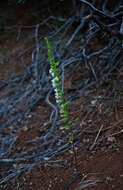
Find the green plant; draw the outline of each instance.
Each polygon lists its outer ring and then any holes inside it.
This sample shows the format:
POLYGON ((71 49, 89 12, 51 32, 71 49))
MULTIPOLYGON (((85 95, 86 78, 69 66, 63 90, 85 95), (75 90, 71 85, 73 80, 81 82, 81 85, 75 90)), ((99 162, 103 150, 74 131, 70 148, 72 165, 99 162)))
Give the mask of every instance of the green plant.
MULTIPOLYGON (((58 104, 60 115, 63 120, 64 124, 64 129, 69 130, 72 129, 72 123, 71 125, 69 114, 70 116, 69 103, 65 100, 65 96, 64 93, 62 89, 62 80, 61 75, 59 70, 59 66, 60 62, 59 61, 55 59, 53 50, 53 46, 51 42, 46 38, 45 38, 47 46, 48 52, 48 58, 50 65, 50 71, 49 71, 52 77, 52 84, 54 89, 56 102, 58 104)), ((73 130, 71 130, 70 135, 68 141, 71 145, 72 144, 74 156, 75 164, 75 168, 78 169, 77 158, 74 142, 74 135, 72 131, 73 130)))
POLYGON ((52 77, 52 85, 54 89, 56 102, 58 106, 60 114, 61 120, 62 118, 64 123, 64 127, 65 129, 69 129, 73 126, 70 124, 70 120, 69 116, 70 114, 69 107, 69 103, 65 100, 65 96, 63 91, 62 88, 62 80, 61 75, 59 70, 59 66, 58 68, 60 62, 54 58, 53 46, 51 42, 46 38, 45 38, 47 46, 48 52, 48 58, 50 65, 50 71, 49 71, 52 77))

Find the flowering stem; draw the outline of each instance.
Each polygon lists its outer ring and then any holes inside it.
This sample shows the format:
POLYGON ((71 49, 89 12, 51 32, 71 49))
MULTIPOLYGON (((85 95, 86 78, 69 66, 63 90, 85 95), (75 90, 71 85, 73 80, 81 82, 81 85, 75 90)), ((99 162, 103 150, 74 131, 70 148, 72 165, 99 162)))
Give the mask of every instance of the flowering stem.
POLYGON ((69 105, 67 101, 65 99, 64 93, 62 89, 62 78, 58 67, 60 62, 57 60, 55 60, 53 51, 53 47, 50 41, 46 38, 45 38, 47 46, 48 52, 48 58, 50 65, 50 71, 49 71, 52 77, 52 85, 54 89, 56 102, 59 108, 60 116, 63 120, 64 124, 64 128, 66 129, 70 129, 72 127, 70 123, 69 114, 69 105))

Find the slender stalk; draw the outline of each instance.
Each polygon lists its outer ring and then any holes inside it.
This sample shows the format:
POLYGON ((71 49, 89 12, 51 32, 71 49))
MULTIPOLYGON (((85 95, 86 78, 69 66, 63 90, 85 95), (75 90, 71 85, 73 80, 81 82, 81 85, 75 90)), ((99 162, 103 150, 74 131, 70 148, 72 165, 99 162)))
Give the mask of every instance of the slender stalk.
POLYGON ((64 91, 62 89, 62 79, 59 69, 59 61, 57 60, 55 60, 53 50, 53 46, 51 42, 46 38, 45 38, 47 46, 48 52, 48 58, 50 65, 50 69, 49 71, 52 77, 52 85, 54 89, 56 102, 58 106, 60 114, 61 119, 63 119, 64 124, 64 128, 67 129, 71 129, 72 125, 70 124, 70 120, 69 115, 70 117, 69 108, 69 104, 65 99, 64 91))

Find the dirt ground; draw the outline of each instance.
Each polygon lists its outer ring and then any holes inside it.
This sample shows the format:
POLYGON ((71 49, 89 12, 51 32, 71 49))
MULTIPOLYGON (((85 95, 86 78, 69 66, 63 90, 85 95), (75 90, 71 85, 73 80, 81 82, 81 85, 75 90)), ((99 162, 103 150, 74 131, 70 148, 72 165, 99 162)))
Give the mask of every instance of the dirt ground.
MULTIPOLYGON (((79 137, 75 136, 80 140, 77 144, 63 154, 58 156, 50 162, 50 161, 44 164, 40 164, 32 169, 30 172, 23 174, 17 178, 15 180, 0 186, 0 190, 83 190, 123 190, 123 96, 122 98, 123 89, 117 82, 123 80, 123 68, 122 68, 119 76, 114 76, 108 84, 104 84, 95 89, 91 92, 74 100, 71 106, 71 119, 78 131, 82 130, 83 131, 79 137), (116 89, 117 93, 115 102, 113 94, 116 89), (102 101, 100 101, 102 96, 106 98, 102 101), (94 98, 99 97, 99 101, 94 98), (109 110, 108 114, 105 110, 109 110)), ((34 41, 31 37, 31 30, 23 33, 19 40, 17 40, 18 36, 18 31, 14 29, 14 34, 10 39, 11 33, 1 37, 0 41, 0 82, 15 74, 20 74, 24 72, 25 67, 29 65, 31 61, 31 51, 34 45, 34 41)), ((43 132, 40 126, 47 122, 50 115, 50 109, 46 106, 45 102, 40 101, 36 108, 32 111, 23 124, 25 126, 19 132, 16 148, 12 150, 12 154, 16 153, 31 147, 27 142, 40 136, 43 132)), ((73 75, 65 80, 65 88, 72 94, 71 90, 76 86, 81 79, 83 73, 81 73, 81 68, 77 68, 73 75)), ((21 22, 21 24, 32 23, 33 25, 33 20, 28 20, 27 16, 24 16, 20 9, 17 9, 17 15, 16 25, 21 22)), ((0 97, 2 97, 9 92, 2 90, 0 93, 0 97)), ((24 101, 20 106, 20 111, 23 111, 25 104, 24 101)), ((0 176, 3 171, 3 166, 0 170, 1 172, 0 176)), ((31 12, 30 8, 27 9, 31 12)), ((78 91, 77 93, 82 93, 78 91)))

